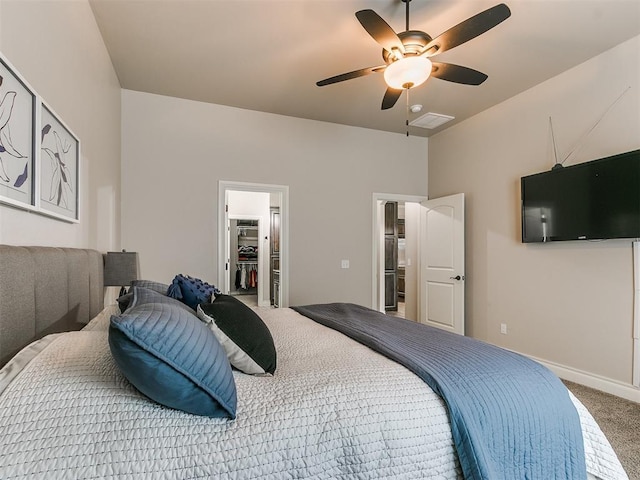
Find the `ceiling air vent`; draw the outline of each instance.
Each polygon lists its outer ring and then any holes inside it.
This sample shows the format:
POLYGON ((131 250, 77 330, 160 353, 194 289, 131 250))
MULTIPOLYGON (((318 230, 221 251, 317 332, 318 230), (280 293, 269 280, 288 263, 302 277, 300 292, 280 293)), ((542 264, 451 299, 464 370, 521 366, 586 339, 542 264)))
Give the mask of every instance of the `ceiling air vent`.
POLYGON ((410 125, 413 126, 428 129, 433 129, 438 127, 454 119, 456 117, 435 113, 429 112, 410 122, 410 125))

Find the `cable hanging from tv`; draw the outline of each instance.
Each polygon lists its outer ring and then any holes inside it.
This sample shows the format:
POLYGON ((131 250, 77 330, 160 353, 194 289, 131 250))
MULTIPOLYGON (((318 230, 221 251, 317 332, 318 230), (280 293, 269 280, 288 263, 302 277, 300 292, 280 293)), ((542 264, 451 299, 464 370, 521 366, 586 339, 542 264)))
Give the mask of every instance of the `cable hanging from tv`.
POLYGON ((565 162, 582 146, 584 141, 589 135, 601 122, 607 114, 620 100, 631 88, 629 85, 605 110, 590 129, 577 141, 573 148, 561 162, 558 162, 558 156, 556 143, 553 128, 551 116, 549 116, 549 121, 551 132, 555 158, 555 163, 551 170, 554 170, 563 167, 565 162))

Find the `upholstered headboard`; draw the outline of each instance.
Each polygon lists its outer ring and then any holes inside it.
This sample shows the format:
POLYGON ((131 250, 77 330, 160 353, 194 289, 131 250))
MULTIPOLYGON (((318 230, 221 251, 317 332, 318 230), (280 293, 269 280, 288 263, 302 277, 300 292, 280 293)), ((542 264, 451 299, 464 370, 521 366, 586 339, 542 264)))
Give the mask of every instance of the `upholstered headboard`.
POLYGON ((104 265, 103 254, 94 250, 46 247, 28 247, 0 245, 0 366, 4 365, 15 353, 35 339, 50 333, 79 329, 103 309, 104 299, 103 273, 104 265))

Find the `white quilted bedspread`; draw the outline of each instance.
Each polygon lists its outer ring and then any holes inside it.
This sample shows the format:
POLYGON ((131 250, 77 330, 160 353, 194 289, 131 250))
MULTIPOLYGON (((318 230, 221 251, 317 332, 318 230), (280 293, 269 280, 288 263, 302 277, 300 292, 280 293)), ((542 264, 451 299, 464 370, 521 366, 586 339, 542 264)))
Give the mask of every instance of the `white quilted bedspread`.
MULTIPOLYGON (((19 373, 0 396, 0 479, 95 479, 99 478, 152 479, 226 478, 233 479, 322 479, 415 478, 462 479, 454 450, 444 403, 420 379, 403 367, 340 334, 286 309, 257 309, 274 336, 279 362, 274 377, 252 377, 234 371, 238 395, 237 420, 202 418, 159 406, 137 392, 123 377, 112 360, 107 341, 107 316, 92 324, 89 330, 59 336, 19 373)), ((606 480, 626 478, 613 451, 590 415, 576 400, 583 423, 589 472, 606 480)))

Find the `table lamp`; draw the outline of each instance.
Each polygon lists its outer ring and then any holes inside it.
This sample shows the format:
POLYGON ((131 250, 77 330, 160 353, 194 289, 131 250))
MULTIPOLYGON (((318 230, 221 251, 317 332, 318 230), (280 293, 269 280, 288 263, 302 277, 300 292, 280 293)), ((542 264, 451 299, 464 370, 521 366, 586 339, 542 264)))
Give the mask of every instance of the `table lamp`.
POLYGON ((120 286, 121 288, 119 295, 121 296, 127 293, 126 287, 130 285, 131 281, 138 278, 138 252, 127 252, 124 250, 121 252, 107 252, 105 257, 104 274, 104 286, 120 286))

